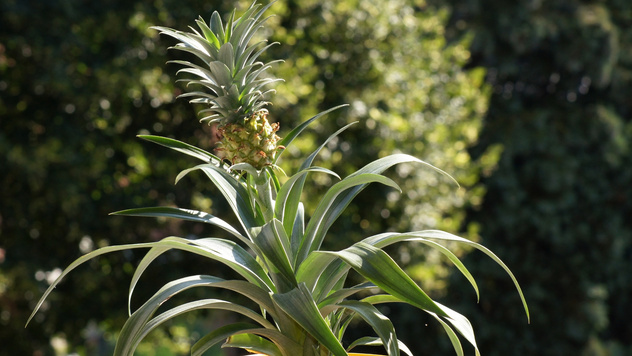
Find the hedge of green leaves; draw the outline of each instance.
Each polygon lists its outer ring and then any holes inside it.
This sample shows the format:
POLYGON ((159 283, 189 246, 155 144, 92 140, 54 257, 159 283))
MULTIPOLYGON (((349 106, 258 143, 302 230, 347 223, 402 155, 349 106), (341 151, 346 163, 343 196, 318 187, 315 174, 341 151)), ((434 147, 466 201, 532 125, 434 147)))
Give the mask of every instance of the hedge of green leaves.
MULTIPOLYGON (((458 38, 459 32, 476 33, 471 46, 471 65, 486 67, 488 83, 494 87, 479 143, 471 149, 473 157, 493 145, 502 145, 503 149, 497 169, 482 179, 487 191, 482 206, 468 210, 467 221, 481 225, 482 242, 507 259, 524 287, 532 312, 532 324, 527 328, 511 307, 516 300, 510 295, 511 283, 495 273, 487 262, 472 254, 468 260, 477 274, 489 276, 481 280, 482 294, 491 296, 479 306, 481 317, 498 319, 497 327, 484 330, 479 337, 483 355, 629 355, 632 351, 632 327, 630 323, 632 288, 629 277, 632 270, 632 158, 631 146, 632 130, 632 6, 629 1, 475 1, 453 1, 450 33, 458 38), (508 318, 515 319, 513 326, 500 323, 508 318)), ((447 293, 455 298, 467 292, 453 286, 447 293)))

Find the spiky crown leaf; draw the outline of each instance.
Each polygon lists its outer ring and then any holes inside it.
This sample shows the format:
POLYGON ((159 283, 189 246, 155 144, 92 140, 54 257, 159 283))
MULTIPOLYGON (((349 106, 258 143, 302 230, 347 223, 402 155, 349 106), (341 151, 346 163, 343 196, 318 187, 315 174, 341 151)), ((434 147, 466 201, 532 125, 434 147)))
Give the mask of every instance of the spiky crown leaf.
POLYGON ((274 89, 264 90, 265 86, 280 79, 261 76, 275 61, 264 63, 256 61, 261 54, 275 43, 264 45, 268 41, 264 40, 250 44, 254 36, 268 18, 261 19, 262 15, 273 3, 267 5, 260 9, 260 4, 253 3, 241 17, 236 20, 234 11, 224 27, 219 12, 214 11, 208 24, 200 17, 196 22, 201 32, 191 27, 192 32, 184 32, 164 27, 155 26, 153 28, 182 42, 171 48, 193 54, 204 62, 205 67, 183 60, 175 60, 170 62, 185 66, 176 73, 184 72, 196 75, 195 79, 182 79, 187 85, 198 84, 210 90, 183 93, 180 97, 192 97, 190 103, 200 103, 210 105, 199 113, 205 115, 201 120, 210 123, 217 122, 221 125, 228 124, 255 112, 268 104, 263 98, 274 89))

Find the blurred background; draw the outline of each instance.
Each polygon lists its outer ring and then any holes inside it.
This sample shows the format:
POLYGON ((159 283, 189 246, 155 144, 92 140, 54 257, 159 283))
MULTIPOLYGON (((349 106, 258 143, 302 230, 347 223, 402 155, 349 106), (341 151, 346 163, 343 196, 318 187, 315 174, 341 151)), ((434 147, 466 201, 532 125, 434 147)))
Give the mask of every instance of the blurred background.
MULTIPOLYGON (((266 59, 284 59, 271 72, 286 81, 277 85, 270 116, 281 124, 281 135, 318 112, 346 102, 350 106, 318 120, 285 156, 281 166, 291 175, 297 158, 308 153, 342 125, 358 122, 324 150, 316 162, 344 176, 374 159, 397 151, 412 154, 449 172, 459 181, 461 188, 433 172, 417 166, 402 166, 389 172, 405 191, 404 195, 376 185, 364 191, 333 227, 325 247, 338 250, 377 232, 440 228, 483 243, 508 264, 521 284, 532 312, 529 325, 509 277, 486 256, 453 245, 478 281, 482 296, 478 304, 472 287, 439 256, 417 245, 399 245, 389 251, 435 299, 465 314, 474 325, 483 355, 632 355, 632 146, 632 4, 627 0, 515 0, 391 0, 387 1, 333 0, 278 0, 271 10, 266 34, 279 43, 266 52, 266 59)), ((165 135, 211 150, 214 144, 213 128, 199 124, 194 106, 174 98, 184 89, 174 81, 177 66, 164 63, 174 56, 166 47, 176 44, 148 27, 158 25, 184 30, 200 15, 208 21, 213 10, 227 15, 234 7, 243 12, 250 1, 146 0, 61 1, 3 0, 0 6, 0 355, 110 355, 119 329, 127 318, 127 287, 141 252, 116 253, 94 260, 74 271, 54 292, 26 330, 24 324, 43 291, 69 263, 86 252, 106 245, 150 241, 173 235, 188 237, 216 236, 218 232, 208 227, 176 221, 107 216, 110 212, 134 207, 168 205, 203 210, 231 221, 229 209, 217 191, 199 175, 191 175, 175 186, 176 173, 198 162, 134 137, 139 134, 165 135)), ((215 313, 185 315, 150 335, 137 355, 187 355, 191 342, 234 315, 215 313)), ((400 337, 416 355, 454 355, 448 339, 438 324, 412 309, 392 306, 386 311, 394 320, 400 337)), ((162 257, 147 272, 131 302, 133 309, 170 279, 200 273, 234 277, 219 265, 174 252, 162 257)), ((318 175, 307 196, 315 197, 333 182, 323 175, 318 175)), ((358 323, 353 333, 371 333, 358 323)), ((308 201, 308 213, 318 201, 308 201)), ((182 297, 195 298, 197 291, 182 297)))

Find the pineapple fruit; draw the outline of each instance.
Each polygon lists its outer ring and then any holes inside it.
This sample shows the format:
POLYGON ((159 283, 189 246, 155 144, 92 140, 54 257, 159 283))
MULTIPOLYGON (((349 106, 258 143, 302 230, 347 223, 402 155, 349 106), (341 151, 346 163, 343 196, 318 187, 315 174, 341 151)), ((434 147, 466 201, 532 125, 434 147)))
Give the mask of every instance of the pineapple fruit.
POLYGON ((278 123, 269 123, 267 119, 268 113, 267 109, 262 109, 248 116, 237 122, 224 124, 218 127, 218 135, 220 139, 218 151, 223 153, 224 157, 234 164, 241 163, 249 163, 255 168, 259 169, 272 164, 275 158, 277 150, 283 147, 278 145, 280 137, 275 134, 279 127, 278 123))
POLYGON ((178 71, 195 75, 194 79, 184 79, 188 86, 192 84, 204 87, 204 91, 188 92, 180 96, 193 98, 189 102, 208 106, 199 113, 207 115, 200 120, 211 124, 216 122, 219 142, 217 150, 219 154, 233 164, 247 163, 259 170, 267 166, 273 165, 278 151, 283 148, 279 145, 280 137, 276 134, 280 125, 268 122, 268 111, 262 107, 268 104, 263 98, 274 90, 264 91, 264 87, 278 79, 263 76, 265 72, 275 61, 264 63, 255 61, 271 44, 265 45, 265 41, 250 43, 256 32, 266 20, 260 18, 270 5, 260 8, 260 4, 254 4, 237 20, 234 11, 224 27, 219 12, 214 12, 208 24, 201 18, 195 21, 201 31, 184 32, 162 27, 153 27, 162 33, 182 41, 172 48, 193 54, 203 62, 203 66, 182 60, 171 61, 185 67, 178 71))

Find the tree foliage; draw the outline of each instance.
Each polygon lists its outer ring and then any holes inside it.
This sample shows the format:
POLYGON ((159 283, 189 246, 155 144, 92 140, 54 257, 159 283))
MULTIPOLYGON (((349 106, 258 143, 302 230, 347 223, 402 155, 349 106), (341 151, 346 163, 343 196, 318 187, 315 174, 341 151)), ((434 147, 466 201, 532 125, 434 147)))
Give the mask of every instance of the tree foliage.
MULTIPOLYGON (((629 142, 632 137, 632 106, 629 97, 632 81, 631 10, 629 1, 579 1, 515 2, 449 1, 453 7, 449 31, 454 37, 474 31, 469 66, 485 66, 493 91, 479 141, 470 151, 474 158, 494 144, 503 148, 497 169, 482 179, 486 189, 482 206, 468 210, 467 221, 481 225, 482 242, 509 260, 521 283, 525 283, 527 298, 533 310, 532 324, 527 328, 509 306, 515 302, 509 295, 510 283, 490 270, 488 264, 472 255, 469 261, 478 273, 488 272, 481 282, 482 295, 493 294, 493 298, 480 304, 481 317, 499 320, 516 319, 513 327, 504 325, 487 329, 479 336, 482 353, 489 355, 628 355, 631 351, 632 329, 629 322, 631 289, 624 276, 632 270, 631 179, 629 142)), ((459 299, 463 292, 454 278, 448 295, 459 299)))
MULTIPOLYGON (((195 112, 184 100, 174 100, 182 88, 174 82, 176 66, 164 64, 169 43, 148 27, 158 25, 184 29, 198 14, 208 18, 214 9, 227 14, 236 4, 219 1, 110 1, 104 4, 72 0, 63 3, 8 0, 0 5, 0 279, 0 338, 10 354, 52 354, 51 337, 69 341, 69 349, 84 354, 108 353, 105 330, 118 330, 125 317, 125 285, 138 258, 134 253, 101 257, 63 283, 27 330, 22 327, 35 301, 61 268, 81 254, 101 246, 154 240, 169 235, 202 236, 209 231, 199 225, 106 216, 110 212, 133 206, 170 205, 197 208, 231 219, 226 206, 213 190, 197 182, 195 189, 209 194, 194 194, 182 187, 165 184, 164 177, 173 177, 191 162, 174 162, 170 153, 134 138, 138 134, 163 134, 212 150, 215 143, 213 128, 199 124, 195 112)), ((278 85, 270 115, 281 124, 281 135, 314 113, 346 102, 351 106, 321 122, 309 139, 303 139, 296 145, 305 151, 316 146, 331 132, 353 121, 359 121, 322 152, 342 174, 396 149, 422 158, 452 173, 466 189, 459 190, 450 182, 434 175, 402 169, 392 175, 415 178, 404 189, 417 192, 408 196, 391 195, 385 201, 374 201, 369 193, 360 196, 357 204, 332 229, 340 238, 332 248, 340 248, 387 227, 398 229, 441 228, 452 232, 460 225, 466 201, 478 206, 483 188, 477 185, 479 174, 494 166, 496 150, 488 150, 480 162, 472 165, 466 147, 476 142, 489 91, 483 81, 484 70, 461 71, 469 58, 468 37, 446 44, 443 31, 448 13, 445 7, 431 7, 422 2, 302 1, 280 0, 270 9, 278 15, 270 20, 273 40, 281 42, 269 50, 270 57, 286 59, 273 70, 287 82, 278 85), (376 214, 384 219, 368 220, 376 214)), ((180 267, 147 271, 153 279, 164 280, 214 267, 174 254, 163 257, 180 267)), ((399 260, 405 263, 431 258, 422 251, 402 248, 399 260)), ((418 278, 428 284, 446 271, 418 269, 418 278)), ((187 339, 191 336, 176 325, 165 330, 170 339, 187 339)), ((308 194, 319 194, 329 182, 322 181, 308 194)), ((171 352, 184 352, 181 343, 174 341, 171 352)), ((140 300, 154 291, 140 287, 140 300)), ((204 322, 216 322, 222 317, 216 314, 204 322)), ((441 282, 430 288, 441 293, 441 282)), ((284 164, 293 164, 290 151, 284 164)), ((250 2, 238 1, 243 10, 250 2)))

